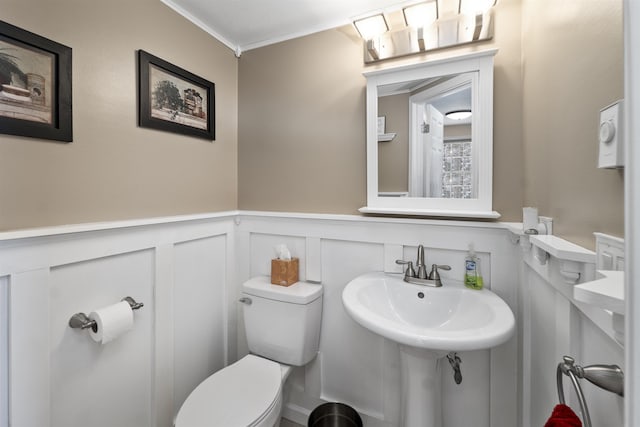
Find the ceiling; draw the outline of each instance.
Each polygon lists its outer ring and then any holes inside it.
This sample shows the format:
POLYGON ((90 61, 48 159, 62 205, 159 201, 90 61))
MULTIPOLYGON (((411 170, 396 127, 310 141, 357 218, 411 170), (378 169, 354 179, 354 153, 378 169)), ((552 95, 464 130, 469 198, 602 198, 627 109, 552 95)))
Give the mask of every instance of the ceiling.
POLYGON ((213 36, 234 51, 238 57, 244 51, 348 24, 355 18, 365 17, 380 12, 392 12, 419 0, 160 0, 165 4, 213 36))

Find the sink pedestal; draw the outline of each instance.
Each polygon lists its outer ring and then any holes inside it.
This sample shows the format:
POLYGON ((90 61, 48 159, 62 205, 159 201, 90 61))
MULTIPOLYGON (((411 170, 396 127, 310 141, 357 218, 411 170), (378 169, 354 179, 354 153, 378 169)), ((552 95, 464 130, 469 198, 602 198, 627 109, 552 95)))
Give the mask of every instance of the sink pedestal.
POLYGON ((441 404, 441 377, 439 368, 440 360, 448 353, 441 351, 432 351, 404 345, 399 345, 401 358, 400 362, 401 370, 401 427, 442 427, 441 404))
POLYGON ((513 335, 515 328, 515 319, 509 306, 497 295, 486 289, 479 291, 466 288, 462 282, 451 282, 442 287, 428 287, 404 282, 401 275, 376 272, 361 275, 349 282, 342 293, 343 304, 348 314, 360 325, 373 332, 399 344, 401 356, 401 426, 406 427, 442 427, 441 386, 440 366, 448 363, 441 360, 450 351, 466 351, 488 349, 502 344, 513 335))

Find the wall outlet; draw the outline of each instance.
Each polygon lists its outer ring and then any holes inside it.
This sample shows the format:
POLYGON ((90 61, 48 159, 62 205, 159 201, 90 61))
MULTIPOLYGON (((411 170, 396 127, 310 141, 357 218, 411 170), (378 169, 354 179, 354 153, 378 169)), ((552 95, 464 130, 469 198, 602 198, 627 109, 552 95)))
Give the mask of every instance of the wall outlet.
POLYGON ((624 153, 623 124, 622 120, 623 114, 623 101, 620 100, 604 108, 600 112, 599 137, 599 151, 598 168, 619 168, 624 167, 624 153))

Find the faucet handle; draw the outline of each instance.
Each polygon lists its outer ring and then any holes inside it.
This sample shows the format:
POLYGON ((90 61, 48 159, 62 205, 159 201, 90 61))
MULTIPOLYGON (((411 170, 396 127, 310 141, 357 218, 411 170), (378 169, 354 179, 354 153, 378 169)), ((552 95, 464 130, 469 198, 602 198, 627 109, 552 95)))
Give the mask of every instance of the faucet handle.
POLYGON ((432 268, 428 278, 429 280, 433 280, 436 282, 436 286, 441 286, 441 281, 438 269, 445 270, 451 270, 451 267, 448 265, 442 265, 432 264, 432 268))
POLYGON ((396 260, 396 264, 403 265, 407 265, 407 268, 405 273, 405 277, 416 277, 416 273, 413 267, 413 265, 412 261, 396 260))

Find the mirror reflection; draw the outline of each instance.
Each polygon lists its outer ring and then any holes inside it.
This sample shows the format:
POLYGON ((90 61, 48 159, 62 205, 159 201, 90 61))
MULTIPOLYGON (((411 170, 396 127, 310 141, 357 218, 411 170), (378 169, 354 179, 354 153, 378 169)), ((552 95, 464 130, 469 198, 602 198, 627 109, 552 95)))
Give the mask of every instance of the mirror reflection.
POLYGON ((472 106, 473 80, 477 78, 476 71, 428 78, 378 86, 378 197, 406 197, 460 199, 472 199, 477 197, 477 173, 474 160, 474 145, 472 139, 472 128, 474 121, 472 106))

